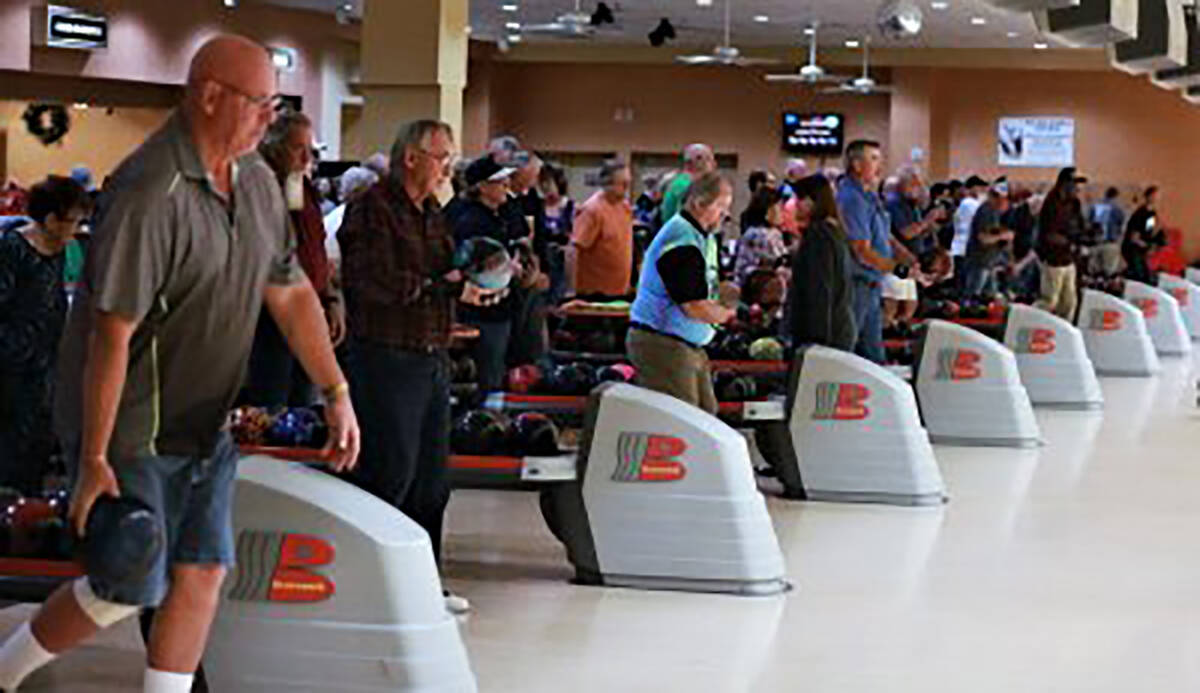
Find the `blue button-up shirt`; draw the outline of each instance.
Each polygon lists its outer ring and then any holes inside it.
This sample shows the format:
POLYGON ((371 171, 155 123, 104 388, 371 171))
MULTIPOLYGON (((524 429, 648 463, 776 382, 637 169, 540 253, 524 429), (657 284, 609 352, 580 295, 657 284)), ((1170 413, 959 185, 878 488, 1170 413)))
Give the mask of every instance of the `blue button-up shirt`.
MULTIPOLYGON (((851 241, 869 241, 873 250, 882 257, 892 258, 892 251, 890 243, 891 231, 890 217, 881 198, 877 193, 865 190, 860 183, 847 175, 840 184, 837 193, 837 200, 841 215, 846 227, 847 238, 851 241)), ((855 278, 867 281, 879 281, 884 273, 874 267, 866 265, 859 261, 855 268, 855 278)))

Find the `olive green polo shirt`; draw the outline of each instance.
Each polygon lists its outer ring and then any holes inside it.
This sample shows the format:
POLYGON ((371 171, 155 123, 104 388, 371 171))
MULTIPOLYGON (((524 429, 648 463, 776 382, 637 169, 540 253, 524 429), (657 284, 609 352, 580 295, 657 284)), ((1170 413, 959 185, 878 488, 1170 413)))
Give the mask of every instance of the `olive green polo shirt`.
POLYGON ((286 208, 276 176, 256 152, 241 158, 233 167, 232 199, 226 199, 214 186, 197 153, 185 117, 178 113, 118 167, 104 188, 79 294, 73 305, 60 352, 56 423, 68 447, 81 442, 83 366, 95 311, 115 314, 138 322, 130 344, 128 371, 108 455, 114 460, 146 455, 210 456, 242 382, 267 284, 288 285, 304 280, 288 228, 286 208))

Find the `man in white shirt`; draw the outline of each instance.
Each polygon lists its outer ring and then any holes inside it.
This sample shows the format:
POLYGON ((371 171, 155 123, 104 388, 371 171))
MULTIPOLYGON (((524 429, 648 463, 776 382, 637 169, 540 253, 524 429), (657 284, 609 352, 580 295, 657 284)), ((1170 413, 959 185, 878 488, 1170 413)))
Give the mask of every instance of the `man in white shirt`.
POLYGON ((955 213, 953 220, 955 231, 951 247, 951 255, 955 258, 965 257, 975 214, 986 198, 989 183, 977 176, 971 176, 965 184, 966 194, 955 213))

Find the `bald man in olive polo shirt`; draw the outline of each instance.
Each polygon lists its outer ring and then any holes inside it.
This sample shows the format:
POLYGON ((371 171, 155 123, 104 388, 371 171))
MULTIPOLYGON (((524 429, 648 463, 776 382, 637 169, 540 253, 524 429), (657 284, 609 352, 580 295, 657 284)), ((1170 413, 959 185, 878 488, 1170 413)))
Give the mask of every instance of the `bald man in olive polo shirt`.
POLYGON ((30 623, 21 625, 0 648, 0 689, 10 692, 33 670, 100 630, 146 607, 159 606, 149 643, 143 691, 154 693, 188 692, 205 646, 226 569, 235 560, 231 511, 237 453, 222 425, 243 379, 258 314, 264 302, 313 381, 325 390, 333 467, 346 470, 357 461, 359 431, 318 298, 297 264, 286 221, 286 208, 273 173, 254 150, 274 116, 276 78, 265 48, 246 39, 222 35, 203 45, 191 64, 184 104, 163 127, 117 169, 101 203, 94 243, 62 349, 56 419, 66 449, 77 456, 76 485, 70 511, 71 524, 82 534, 91 507, 101 495, 131 497, 151 508, 166 540, 147 575, 125 580, 91 575, 57 590, 30 623))

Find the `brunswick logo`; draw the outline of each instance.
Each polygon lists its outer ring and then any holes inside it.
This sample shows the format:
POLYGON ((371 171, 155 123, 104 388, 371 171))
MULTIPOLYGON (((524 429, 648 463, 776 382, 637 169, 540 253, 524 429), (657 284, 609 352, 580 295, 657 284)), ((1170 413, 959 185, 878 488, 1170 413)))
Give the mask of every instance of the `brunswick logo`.
POLYGON ((646 433, 621 433, 618 439, 617 464, 611 480, 618 482, 667 482, 683 480, 688 470, 679 459, 688 449, 687 443, 682 439, 677 437, 646 433))
POLYGON ((324 539, 310 535, 263 531, 245 530, 239 534, 237 545, 237 565, 229 594, 229 600, 295 603, 324 601, 332 597, 336 592, 334 582, 326 576, 309 569, 331 566, 336 555, 333 545, 324 539))
POLYGON ((815 392, 815 404, 812 420, 863 420, 869 416, 870 410, 866 405, 871 393, 866 386, 855 383, 845 383, 825 382, 817 385, 815 392))
POLYGON ((1169 290, 1170 295, 1175 298, 1181 307, 1187 307, 1189 304, 1190 295, 1188 289, 1184 287, 1176 287, 1169 290))
POLYGON ((1091 309, 1089 316, 1089 329, 1096 331, 1116 331, 1122 329, 1123 325, 1123 319, 1121 313, 1115 311, 1099 309, 1091 309))
POLYGON ((1158 301, 1153 298, 1137 298, 1132 302, 1141 310, 1147 319, 1151 319, 1157 317, 1159 313, 1159 308, 1158 301))
POLYGON ((1021 329, 1018 334, 1018 353, 1041 354, 1049 354, 1054 352, 1056 348, 1056 333, 1053 329, 1032 327, 1021 329))
POLYGON ((944 348, 938 352, 938 366, 937 379, 946 380, 972 380, 978 378, 983 374, 979 365, 982 359, 981 355, 975 351, 962 349, 944 348))

